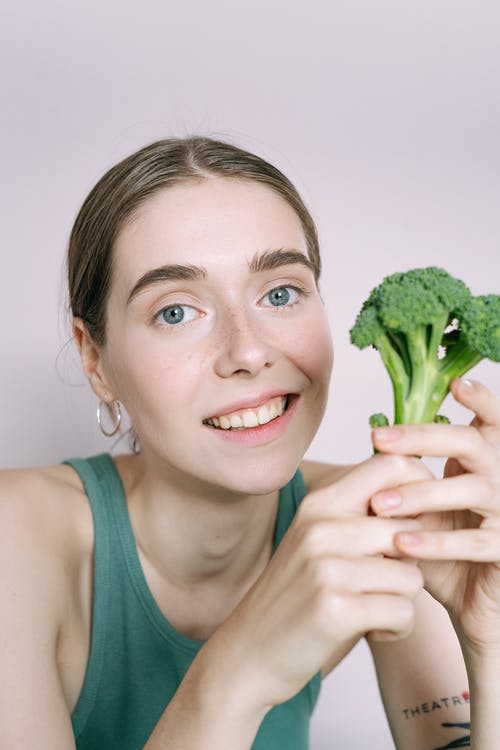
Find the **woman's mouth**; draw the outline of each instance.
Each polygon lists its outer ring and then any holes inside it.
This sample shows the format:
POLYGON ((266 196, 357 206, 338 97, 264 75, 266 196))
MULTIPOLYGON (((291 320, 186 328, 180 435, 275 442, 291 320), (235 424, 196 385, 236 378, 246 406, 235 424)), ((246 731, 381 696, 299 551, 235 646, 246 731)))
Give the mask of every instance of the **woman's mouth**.
POLYGON ((237 430, 242 431, 254 428, 268 423, 278 418, 287 410, 290 400, 294 397, 292 393, 287 395, 274 397, 265 403, 253 409, 247 408, 236 411, 229 414, 217 415, 203 421, 203 424, 219 430, 237 430))

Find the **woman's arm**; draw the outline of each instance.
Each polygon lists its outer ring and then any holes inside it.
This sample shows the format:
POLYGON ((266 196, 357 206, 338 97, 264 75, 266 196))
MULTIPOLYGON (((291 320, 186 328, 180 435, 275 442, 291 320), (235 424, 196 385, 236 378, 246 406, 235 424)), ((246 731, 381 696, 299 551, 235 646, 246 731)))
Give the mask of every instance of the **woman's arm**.
POLYGON ((217 750, 224 747, 234 750, 250 750, 261 723, 270 707, 259 703, 254 688, 255 676, 244 672, 243 660, 236 654, 231 657, 226 640, 214 634, 196 657, 145 746, 144 750, 217 750))
POLYGON ((75 746, 70 719, 56 663, 56 652, 58 633, 64 606, 63 566, 55 551, 46 545, 48 520, 41 524, 40 515, 32 512, 34 505, 26 502, 22 493, 30 490, 25 483, 13 480, 11 472, 0 475, 0 671, 0 749, 31 748, 38 750, 73 750, 75 746))
POLYGON ((492 693, 497 687, 500 658, 500 399, 479 383, 455 380, 452 384, 452 393, 457 400, 476 414, 469 426, 436 424, 414 425, 398 425, 397 430, 384 428, 374 431, 374 443, 379 450, 392 453, 448 458, 442 480, 404 485, 389 497, 384 492, 372 497, 371 506, 381 517, 418 516, 425 527, 418 534, 396 534, 395 543, 399 553, 419 561, 427 590, 446 607, 460 642, 469 678, 471 705, 471 738, 475 750, 490 750, 497 747, 500 734, 500 714, 492 693))
POLYGON ((367 638, 374 660, 381 694, 396 747, 400 750, 435 750, 447 747, 470 747, 469 689, 467 675, 459 643, 446 610, 425 591, 420 594, 415 603, 415 626, 409 637, 400 641, 382 642, 367 638), (447 744, 455 742, 462 744, 447 744))
POLYGON ((485 750, 497 750, 500 736, 500 714, 499 705, 500 683, 500 655, 493 653, 473 654, 464 649, 472 699, 471 706, 471 722, 474 728, 473 738, 475 747, 485 750))

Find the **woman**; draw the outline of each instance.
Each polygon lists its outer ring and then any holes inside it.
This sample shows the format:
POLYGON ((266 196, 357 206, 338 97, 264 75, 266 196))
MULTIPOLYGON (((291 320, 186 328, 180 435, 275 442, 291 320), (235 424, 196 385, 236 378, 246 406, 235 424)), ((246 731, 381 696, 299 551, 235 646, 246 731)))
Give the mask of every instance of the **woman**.
POLYGON ((352 468, 301 460, 324 414, 333 356, 329 328, 318 286, 320 259, 314 223, 291 183, 273 166, 233 146, 201 137, 153 143, 112 168, 89 194, 75 222, 69 245, 68 272, 75 338, 87 378, 99 402, 98 421, 108 435, 119 429, 122 405, 131 417, 139 450, 112 458, 106 455, 33 470, 4 472, 0 481, 2 541, 0 559, 3 612, 1 624, 0 747, 124 749, 306 748, 309 718, 322 680, 362 636, 368 636, 396 746, 406 749, 464 745, 469 734, 465 658, 472 696, 474 748, 492 748, 500 729, 494 698, 500 668, 500 403, 482 385, 454 382, 454 397, 477 414, 471 427, 431 425, 375 430, 373 440, 380 453, 352 468), (435 480, 416 455, 449 456, 445 480, 435 480), (445 612, 438 602, 447 607, 462 649, 445 612))

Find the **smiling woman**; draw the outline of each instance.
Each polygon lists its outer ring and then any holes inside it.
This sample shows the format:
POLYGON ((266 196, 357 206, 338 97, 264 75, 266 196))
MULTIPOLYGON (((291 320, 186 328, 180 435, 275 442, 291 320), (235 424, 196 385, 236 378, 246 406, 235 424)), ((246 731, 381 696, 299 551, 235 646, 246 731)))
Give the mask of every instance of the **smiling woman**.
POLYGON ((500 588, 498 554, 500 404, 486 388, 455 383, 454 397, 477 413, 472 427, 461 430, 449 425, 405 426, 398 435, 373 434, 379 452, 358 466, 344 467, 302 460, 325 413, 333 358, 331 335, 319 286, 321 265, 315 223, 291 182, 272 165, 234 146, 206 138, 169 139, 147 146, 112 168, 91 191, 75 221, 68 249, 68 277, 75 339, 89 383, 99 402, 98 419, 105 434, 115 434, 125 408, 137 433, 139 450, 129 454, 69 459, 59 466, 1 473, 0 480, 0 571, 0 596, 10 604, 0 620, 0 750, 15 747, 145 750, 249 750, 307 750, 309 721, 323 678, 364 635, 374 656, 387 714, 398 749, 414 750, 446 744, 450 727, 468 729, 467 662, 479 750, 492 747, 499 730, 491 702, 500 672, 500 588), (436 480, 415 455, 454 457, 444 480, 436 480), (487 534, 465 502, 478 497, 489 523, 487 534), (116 421, 109 430, 102 421, 107 407, 116 421), (384 496, 397 494, 397 505, 384 504, 384 496), (445 702, 442 695, 467 697, 445 702))
MULTIPOLYGON (((109 284, 102 311, 96 312, 96 321, 106 321, 102 334, 98 322, 89 325, 87 311, 73 302, 76 338, 81 349, 85 371, 99 400, 124 403, 139 438, 143 456, 157 456, 199 480, 208 480, 219 494, 227 491, 226 480, 241 492, 269 493, 289 481, 319 425, 325 408, 332 361, 331 342, 325 310, 317 288, 316 265, 310 259, 302 222, 288 202, 267 185, 246 179, 208 176, 162 188, 134 209, 134 215, 125 221, 114 241, 109 284), (245 427, 245 436, 232 430, 221 444, 222 431, 204 430, 205 418, 225 415, 239 408, 240 403, 260 409, 268 402, 271 390, 299 395, 294 408, 265 428, 254 424, 245 427), (261 456, 249 456, 230 447, 240 443, 268 446, 261 456), (279 443, 274 440, 281 428, 284 432, 279 443), (89 332, 93 328, 101 345, 89 332), (254 471, 257 460, 261 471, 254 471)), ((76 241, 71 240, 70 269, 79 261, 76 241)))

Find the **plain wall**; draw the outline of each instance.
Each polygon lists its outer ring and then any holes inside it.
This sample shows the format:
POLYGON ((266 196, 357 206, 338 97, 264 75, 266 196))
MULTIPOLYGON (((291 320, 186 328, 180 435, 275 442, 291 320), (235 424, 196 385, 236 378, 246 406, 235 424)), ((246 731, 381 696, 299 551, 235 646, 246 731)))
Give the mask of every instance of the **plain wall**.
MULTIPOLYGON (((63 256, 72 221, 87 192, 104 171, 124 155, 157 138, 194 132, 227 138, 273 161, 297 184, 318 223, 324 259, 322 290, 333 328, 336 360, 328 412, 307 457, 336 462, 354 462, 370 454, 366 416, 375 411, 392 411, 389 382, 376 353, 352 348, 347 335, 363 299, 385 274, 421 265, 438 264, 466 281, 475 293, 500 292, 500 56, 500 11, 497 3, 456 0, 356 2, 231 0, 150 2, 150 1, 4 2, 0 11, 1 157, 2 221, 0 319, 0 467, 56 463, 69 456, 91 454, 111 447, 99 434, 95 420, 96 402, 81 373, 64 310, 63 256)), ((325 682, 313 724, 312 749, 340 748, 393 749, 366 647, 361 643, 325 682)), ((473 375, 499 392, 499 367, 482 363, 473 375)), ((451 403, 444 411, 456 421, 467 422, 471 416, 451 403)))

